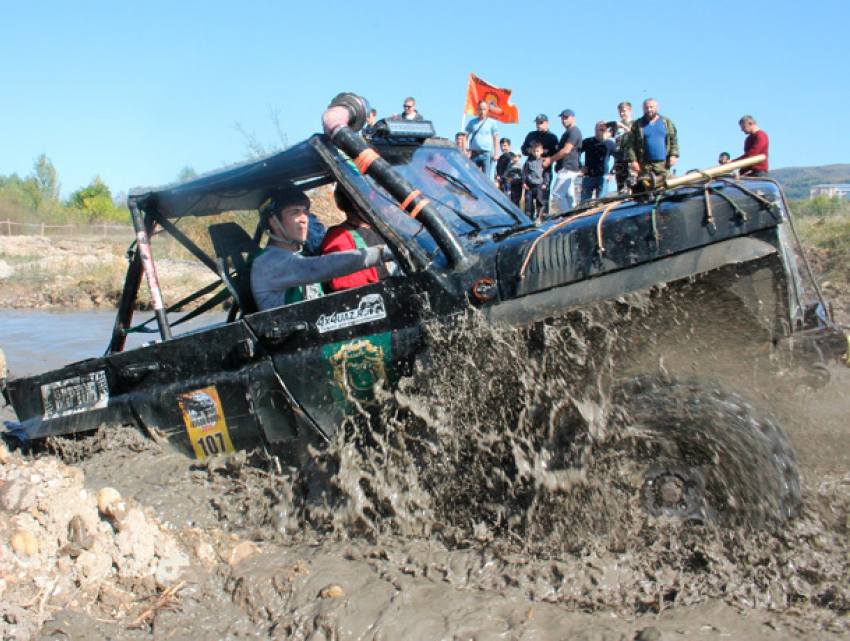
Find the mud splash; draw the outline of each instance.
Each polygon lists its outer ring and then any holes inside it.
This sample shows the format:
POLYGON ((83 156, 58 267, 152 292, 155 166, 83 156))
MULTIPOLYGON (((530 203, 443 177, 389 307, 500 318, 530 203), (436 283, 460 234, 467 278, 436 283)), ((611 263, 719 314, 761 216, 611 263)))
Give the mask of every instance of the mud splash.
MULTIPOLYGON (((53 440, 54 452, 83 469, 90 486, 112 485, 154 510, 191 547, 200 538, 223 550, 236 541, 253 541, 255 552, 232 564, 195 562, 178 609, 164 608, 140 631, 92 620, 104 617, 105 607, 95 599, 82 616, 63 609, 54 619, 72 631, 86 628, 114 638, 237 638, 249 636, 310 639, 627 638, 650 626, 665 634, 684 630, 694 638, 715 638, 727 632, 761 639, 847 634, 850 597, 850 477, 806 459, 801 490, 790 476, 764 505, 721 484, 710 507, 721 510, 741 503, 748 518, 716 524, 705 510, 647 510, 643 458, 683 448, 647 450, 638 434, 650 421, 633 395, 649 398, 661 388, 678 389, 662 414, 693 421, 696 405, 742 419, 753 438, 767 434, 768 445, 776 445, 775 420, 750 406, 768 398, 796 397, 782 386, 793 377, 749 336, 749 352, 724 329, 724 350, 705 348, 712 320, 681 307, 665 312, 669 332, 658 332, 662 313, 649 296, 608 303, 526 329, 494 328, 473 314, 452 327, 432 328, 430 360, 418 363, 397 391, 378 390, 377 406, 361 405, 339 432, 339 438, 305 470, 280 470, 271 452, 196 464, 142 440, 133 431, 113 430, 84 441, 53 440), (797 515, 781 526, 782 510, 797 504, 797 515), (737 365, 725 361, 732 351, 741 357, 737 365)), ((836 368, 832 389, 820 392, 846 416, 848 372, 836 368)), ((757 466, 746 465, 732 474, 736 487, 765 489, 757 466)), ((715 464, 723 452, 713 445, 693 459, 715 464)), ((846 436, 831 432, 835 447, 847 449, 846 436)), ((806 420, 789 423, 792 439, 806 420)), ((784 466, 791 455, 779 448, 784 466)))

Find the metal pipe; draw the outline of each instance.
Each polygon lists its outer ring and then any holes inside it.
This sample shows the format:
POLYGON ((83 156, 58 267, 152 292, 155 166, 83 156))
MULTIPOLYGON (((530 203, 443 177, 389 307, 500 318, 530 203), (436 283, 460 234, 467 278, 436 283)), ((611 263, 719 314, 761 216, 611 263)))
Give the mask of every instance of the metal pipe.
POLYGON ((168 322, 151 251, 148 233, 143 219, 136 202, 131 200, 129 204, 130 211, 136 233, 138 251, 149 288, 154 309, 162 340, 170 340, 172 336, 168 322))
POLYGON ((420 221, 432 236, 447 258, 450 267, 455 268, 465 265, 469 260, 457 236, 427 199, 386 161, 377 154, 359 134, 348 125, 359 122, 359 108, 350 104, 332 105, 323 116, 325 133, 329 136, 333 144, 350 156, 360 168, 360 172, 370 176, 390 193, 410 215, 420 221))
POLYGON ((767 157, 763 155, 756 156, 733 161, 727 164, 719 165, 703 170, 686 174, 684 176, 672 178, 665 181, 665 188, 673 188, 701 180, 707 176, 712 177, 729 173, 738 169, 749 167, 764 161, 767 157))

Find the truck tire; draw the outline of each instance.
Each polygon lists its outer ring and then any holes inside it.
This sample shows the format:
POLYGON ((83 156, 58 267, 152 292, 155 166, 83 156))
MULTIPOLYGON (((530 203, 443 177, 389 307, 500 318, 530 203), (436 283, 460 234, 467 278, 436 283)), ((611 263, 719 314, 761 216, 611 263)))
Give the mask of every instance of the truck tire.
POLYGON ((775 418, 754 408, 738 395, 704 382, 647 378, 634 378, 618 385, 612 397, 621 409, 619 429, 613 432, 614 447, 629 458, 635 471, 631 481, 638 492, 641 507, 654 516, 759 526, 782 523, 796 514, 800 503, 800 482, 796 458, 783 430, 775 418))

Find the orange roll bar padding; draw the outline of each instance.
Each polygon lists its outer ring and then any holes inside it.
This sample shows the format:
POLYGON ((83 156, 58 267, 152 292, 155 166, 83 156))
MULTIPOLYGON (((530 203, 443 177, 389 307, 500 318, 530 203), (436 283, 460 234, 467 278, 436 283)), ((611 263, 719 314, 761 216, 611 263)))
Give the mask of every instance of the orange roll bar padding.
POLYGON ((355 165, 361 174, 365 175, 370 166, 379 156, 377 152, 374 149, 368 148, 362 151, 354 160, 355 165))
POLYGON ((416 218, 419 213, 430 201, 429 199, 423 198, 410 213, 411 218, 416 218))
POLYGON ((417 190, 412 190, 414 191, 410 192, 403 202, 399 205, 402 210, 406 210, 411 203, 417 196, 421 195, 421 191, 417 190))

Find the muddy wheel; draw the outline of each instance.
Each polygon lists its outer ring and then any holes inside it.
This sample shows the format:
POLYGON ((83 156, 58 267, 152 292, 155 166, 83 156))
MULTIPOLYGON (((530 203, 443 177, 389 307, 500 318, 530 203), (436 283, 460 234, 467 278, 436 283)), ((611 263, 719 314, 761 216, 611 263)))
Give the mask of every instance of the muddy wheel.
POLYGON ((706 383, 664 380, 657 378, 636 378, 621 384, 615 391, 615 401, 623 409, 620 428, 615 435, 616 449, 627 455, 636 470, 633 480, 642 508, 656 516, 755 525, 781 523, 796 514, 800 501, 800 482, 795 456, 782 428, 772 416, 758 411, 739 396, 706 383))

